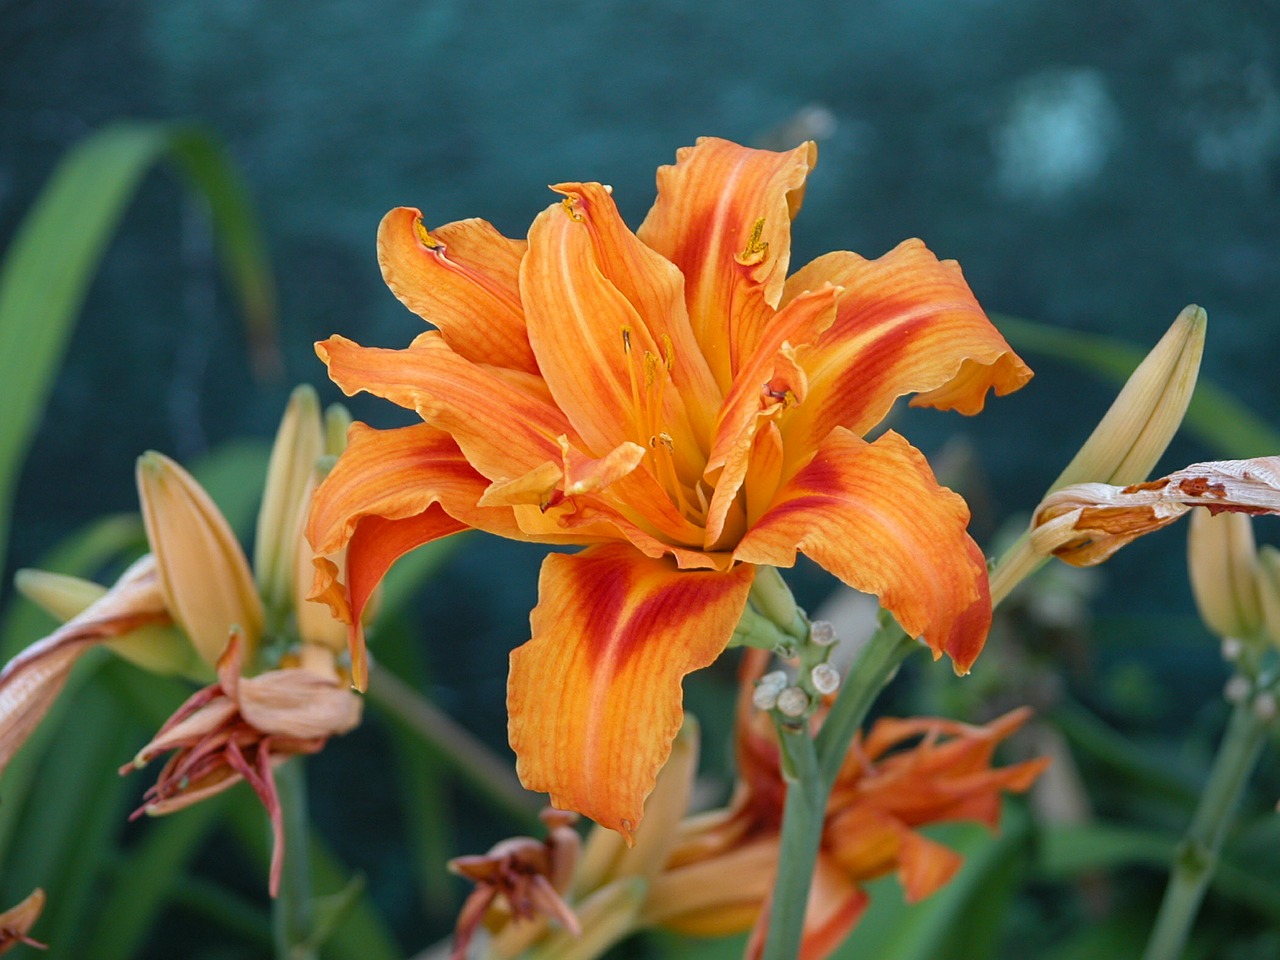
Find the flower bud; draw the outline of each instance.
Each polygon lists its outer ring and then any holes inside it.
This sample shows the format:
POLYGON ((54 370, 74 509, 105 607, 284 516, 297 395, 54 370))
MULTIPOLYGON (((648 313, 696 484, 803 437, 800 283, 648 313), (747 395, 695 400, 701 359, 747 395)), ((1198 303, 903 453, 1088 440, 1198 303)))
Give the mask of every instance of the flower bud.
POLYGON ((269 610, 281 610, 292 602, 294 579, 295 542, 301 534, 298 528, 298 506, 312 483, 316 462, 324 452, 325 440, 317 394, 312 387, 303 384, 293 391, 278 430, 271 453, 261 507, 258 517, 253 565, 259 590, 269 610))
POLYGON ((157 562, 162 594, 169 612, 207 664, 216 664, 232 627, 239 627, 244 637, 246 659, 251 660, 263 630, 263 610, 246 559, 230 527, 209 496, 183 467, 161 454, 149 451, 137 460, 137 482, 147 536, 157 562))
POLYGON ((1140 482, 1148 476, 1180 426, 1195 387, 1206 334, 1207 316, 1203 309, 1192 304, 1183 309, 1171 327, 1131 375, 1115 401, 1071 462, 1050 487, 1050 491, 1081 482, 1100 482, 1123 485, 1140 482))
POLYGON ((1262 625, 1262 609, 1257 576, 1257 552, 1250 518, 1243 514, 1225 512, 1214 516, 1204 507, 1192 511, 1188 541, 1188 563, 1194 598, 1203 621, 1217 636, 1244 638, 1253 637, 1262 625))
POLYGON ((1280 647, 1280 550, 1270 545, 1264 545, 1259 549, 1256 571, 1257 577, 1256 581, 1263 618, 1263 625, 1266 635, 1273 645, 1280 647))

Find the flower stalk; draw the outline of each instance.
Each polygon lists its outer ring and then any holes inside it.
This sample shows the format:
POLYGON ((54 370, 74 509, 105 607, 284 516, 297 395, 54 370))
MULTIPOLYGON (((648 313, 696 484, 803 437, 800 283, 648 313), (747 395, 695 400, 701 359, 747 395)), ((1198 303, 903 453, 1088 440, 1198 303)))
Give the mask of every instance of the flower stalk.
POLYGON ((799 955, 810 888, 817 859, 829 797, 845 757, 872 704, 908 656, 922 648, 920 644, 906 635, 892 618, 883 614, 880 626, 859 653, 816 738, 811 735, 807 725, 798 725, 775 712, 787 785, 776 880, 763 956, 766 960, 785 960, 799 955))
POLYGON ((1176 960, 1180 957, 1208 886, 1215 872, 1224 839, 1234 820, 1242 795, 1256 765, 1272 721, 1270 712, 1258 709, 1256 698, 1250 696, 1237 703, 1221 743, 1207 784, 1190 826, 1176 854, 1168 885, 1143 960, 1176 960))
POLYGON ((305 766, 300 758, 292 758, 275 772, 275 781, 289 855, 284 859, 278 896, 274 900, 272 913, 273 933, 277 960, 315 960, 318 954, 312 933, 313 923, 313 907, 309 850, 309 820, 306 797, 305 766))

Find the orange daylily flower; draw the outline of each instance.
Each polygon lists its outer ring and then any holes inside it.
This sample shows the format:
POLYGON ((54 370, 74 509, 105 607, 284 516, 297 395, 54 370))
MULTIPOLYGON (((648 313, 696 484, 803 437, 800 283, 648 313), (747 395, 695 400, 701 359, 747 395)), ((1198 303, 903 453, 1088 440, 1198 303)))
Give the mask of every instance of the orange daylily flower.
POLYGON ((969 511, 960 497, 938 485, 923 456, 894 431, 863 440, 903 394, 915 404, 976 414, 990 389, 1001 395, 1025 384, 1031 373, 987 320, 954 262, 940 261, 915 239, 872 261, 847 252, 829 253, 788 277, 791 220, 799 209, 815 146, 774 153, 705 138, 658 172, 658 201, 635 234, 625 226, 605 185, 573 182, 552 187, 563 198, 536 217, 526 241, 506 239, 485 221, 465 219, 429 232, 415 208, 394 209, 382 221, 377 244, 384 277, 399 299, 436 326, 400 350, 366 348, 336 335, 316 346, 333 379, 348 395, 366 391, 418 412, 424 423, 390 431, 355 424, 347 450, 316 494, 307 534, 318 556, 315 594, 349 625, 354 680, 363 687, 367 671, 359 618, 373 588, 397 557, 423 543, 470 527, 521 540, 588 546, 582 553, 546 558, 530 641, 512 653, 508 696, 511 741, 525 786, 630 836, 681 722, 682 677, 720 655, 743 611, 757 564, 791 566, 801 551, 856 589, 875 594, 904 628, 967 671, 984 642, 991 615, 984 558, 966 532, 969 511), (347 578, 323 557, 347 549, 347 578))
MULTIPOLYGON (((980 727, 937 718, 881 719, 855 740, 831 793, 805 924, 801 960, 820 960, 840 945, 855 925, 869 899, 860 884, 896 872, 909 903, 924 898, 948 882, 963 863, 959 854, 917 832, 918 827, 933 823, 975 819, 993 829, 998 826, 1002 791, 1025 792, 1050 761, 1040 758, 1000 768, 991 766, 995 747, 1026 721, 1030 711, 1023 707, 980 727)), ((785 796, 777 738, 769 715, 751 706, 752 687, 769 657, 762 651, 748 651, 736 719, 739 787, 728 809, 686 821, 679 840, 649 895, 648 922, 687 933, 712 936, 754 928, 752 956, 763 948, 785 796)))

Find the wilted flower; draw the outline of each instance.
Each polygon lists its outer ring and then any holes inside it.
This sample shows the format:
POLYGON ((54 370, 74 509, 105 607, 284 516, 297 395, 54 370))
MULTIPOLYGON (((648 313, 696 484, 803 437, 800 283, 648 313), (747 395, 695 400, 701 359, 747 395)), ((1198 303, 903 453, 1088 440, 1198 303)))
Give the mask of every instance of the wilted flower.
POLYGON ((294 755, 317 753, 331 736, 348 732, 361 722, 361 701, 335 669, 331 652, 315 646, 303 647, 298 666, 267 671, 252 677, 243 676, 244 645, 239 631, 235 631, 217 664, 218 681, 190 697, 120 773, 126 774, 173 750, 173 754, 133 816, 170 814, 216 794, 243 780, 252 787, 270 816, 274 837, 269 888, 273 897, 278 889, 284 850, 282 816, 272 768, 294 755))
POLYGON ((562 898, 572 880, 581 844, 573 825, 577 820, 577 814, 547 808, 539 817, 547 828, 547 837, 542 842, 529 837, 517 837, 502 841, 485 854, 457 857, 449 862, 450 870, 476 884, 476 888, 463 905, 457 922, 451 960, 464 960, 474 934, 488 913, 496 913, 493 923, 532 921, 535 917, 551 918, 576 936, 581 929, 576 916, 562 898))
MULTIPOLYGON (((0 672, 0 769, 47 712, 78 655, 100 642, 150 670, 191 673, 197 664, 205 677, 216 667, 217 681, 194 694, 122 772, 127 772, 166 752, 175 751, 137 813, 171 813, 245 779, 262 800, 277 830, 270 882, 273 894, 278 884, 283 844, 272 767, 292 755, 318 752, 330 736, 347 732, 359 723, 362 705, 336 660, 347 644, 345 627, 331 618, 323 605, 300 602, 297 575, 301 564, 309 587, 312 553, 302 534, 310 496, 318 482, 318 458, 329 448, 336 454, 340 439, 328 440, 313 390, 304 386, 293 393, 273 449, 258 533, 258 556, 265 567, 257 581, 228 523, 199 483, 182 466, 155 451, 138 458, 137 483, 151 553, 136 562, 110 590, 77 580, 31 570, 21 573, 18 586, 56 615, 72 615, 64 626, 24 651, 0 672), (268 637, 292 649, 275 668, 260 673, 262 640, 268 637)), ((343 414, 330 413, 330 422, 345 426, 343 414)))
POLYGON ((508 240, 483 220, 465 220, 429 232, 416 209, 393 209, 379 228, 379 257, 388 285, 408 307, 436 325, 403 350, 368 349, 336 335, 317 346, 333 378, 349 395, 365 390, 416 411, 425 423, 392 431, 355 425, 350 446, 318 492, 308 534, 321 555, 347 547, 348 577, 318 558, 317 592, 351 627, 353 677, 364 684, 364 646, 358 622, 370 592, 396 558, 422 543, 472 527, 516 539, 589 546, 578 555, 552 555, 544 562, 530 641, 513 653, 508 691, 509 733, 524 784, 627 835, 633 831, 681 721, 681 682, 724 650, 746 604, 756 565, 791 566, 802 551, 853 587, 876 594, 906 630, 967 671, 984 642, 990 618, 984 557, 966 533, 967 505, 937 483, 922 455, 892 430, 870 443, 863 438, 904 394, 919 405, 977 413, 990 389, 1002 395, 1023 385, 1031 374, 987 320, 954 262, 940 261, 915 239, 874 261, 843 251, 819 258, 789 278, 790 229, 817 153, 812 143, 778 154, 707 138, 658 172, 658 200, 636 234, 623 224, 608 188, 598 183, 559 183, 560 200, 536 218, 526 241, 508 240))
POLYGON ((47 949, 46 945, 28 936, 30 930, 40 916, 45 903, 45 892, 41 889, 37 888, 20 903, 0 914, 0 954, 6 953, 21 943, 39 949, 47 949))
POLYGON ((79 657, 93 646, 132 634, 144 627, 171 623, 161 592, 154 558, 148 555, 133 564, 109 591, 102 594, 50 635, 28 647, 9 662, 0 673, 0 772, 49 710, 79 657))
POLYGON ((1155 480, 1120 487, 1099 483, 1078 484, 1053 492, 1040 503, 1034 519, 1032 542, 1042 555, 1052 554, 1075 566, 1089 566, 1102 562, 1137 537, 1169 525, 1199 505, 1214 513, 1231 512, 1252 515, 1280 513, 1280 456, 1251 459, 1197 463, 1155 480))

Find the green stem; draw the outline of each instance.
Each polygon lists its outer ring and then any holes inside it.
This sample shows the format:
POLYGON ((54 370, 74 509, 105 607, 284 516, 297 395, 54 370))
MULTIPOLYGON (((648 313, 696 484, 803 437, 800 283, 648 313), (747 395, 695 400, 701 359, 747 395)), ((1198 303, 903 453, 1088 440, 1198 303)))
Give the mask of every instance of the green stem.
POLYGON ((844 686, 828 714, 816 741, 805 731, 778 724, 787 786, 780 845, 778 870, 763 960, 791 960, 799 954, 809 890, 815 869, 829 795, 849 745, 877 696, 907 657, 921 647, 890 620, 876 632, 856 657, 844 686))
POLYGON ((1250 697, 1236 706, 1222 740, 1206 787, 1189 828, 1176 855, 1167 889, 1143 960, 1176 960, 1181 954, 1207 888, 1216 868, 1222 845, 1265 741, 1269 720, 1260 717, 1250 697))
POLYGON ((513 773, 509 763, 499 760, 488 747, 415 690, 386 669, 372 664, 367 698, 404 729, 418 737, 431 752, 485 799, 525 827, 541 829, 537 798, 523 788, 513 773))
POLYGON ((310 842, 304 765, 301 757, 296 757, 281 765, 275 772, 275 781, 281 808, 286 845, 279 892, 273 906, 273 933, 277 960, 315 960, 318 954, 312 941, 313 909, 311 890, 310 842))
POLYGON ((778 729, 783 758, 782 766, 787 785, 782 827, 782 837, 764 954, 764 958, 793 958, 799 955, 809 890, 824 823, 824 816, 829 787, 821 782, 814 742, 806 730, 779 725, 778 729))

